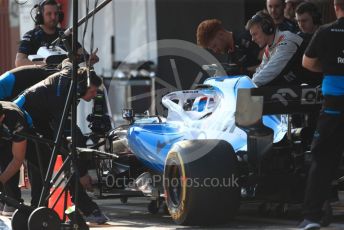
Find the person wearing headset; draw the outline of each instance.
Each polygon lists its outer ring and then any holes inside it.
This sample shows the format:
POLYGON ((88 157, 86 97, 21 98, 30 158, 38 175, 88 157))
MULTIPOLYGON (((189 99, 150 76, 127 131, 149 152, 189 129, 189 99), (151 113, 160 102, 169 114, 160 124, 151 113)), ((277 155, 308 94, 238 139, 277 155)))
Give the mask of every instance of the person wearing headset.
MULTIPOLYGON (((43 137, 52 140, 55 138, 57 128, 62 117, 62 114, 68 93, 69 87, 71 83, 71 74, 72 64, 64 61, 62 70, 50 76, 44 80, 36 84, 23 92, 14 102, 24 111, 28 113, 33 122, 34 129, 43 137)), ((87 194, 81 187, 85 187, 89 186, 89 177, 87 173, 87 165, 79 163, 78 168, 80 175, 80 180, 81 184, 79 190, 79 207, 85 216, 87 221, 100 224, 104 223, 108 220, 101 212, 98 206, 87 194)), ((78 79, 78 97, 86 101, 90 101, 97 95, 97 91, 102 83, 102 79, 96 75, 94 71, 88 69, 88 67, 82 67, 78 69, 77 77, 78 79)), ((32 195, 31 205, 36 207, 38 204, 43 185, 37 157, 35 153, 35 147, 29 140, 27 157, 28 159, 28 167, 31 186, 31 197, 32 195)), ((41 160, 43 168, 43 174, 45 175, 50 161, 51 153, 51 149, 45 145, 40 145, 39 147, 41 160)), ((84 139, 79 129, 77 129, 77 146, 81 147, 85 147, 84 139)), ((75 187, 71 186, 71 190, 72 200, 74 200, 73 196, 75 187)))
MULTIPOLYGON (((43 61, 32 61, 28 59, 28 55, 35 55, 40 47, 48 45, 52 42, 59 37, 60 34, 64 32, 58 25, 59 23, 63 21, 64 14, 59 8, 59 4, 54 0, 43 0, 38 4, 34 6, 33 10, 36 9, 36 14, 34 19, 36 26, 33 30, 31 30, 24 34, 20 42, 17 54, 16 53, 15 66, 17 67, 25 65, 31 65, 33 64, 42 65, 46 63, 43 61)), ((99 61, 97 54, 97 49, 90 55, 89 60, 91 66, 99 61)), ((78 55, 83 55, 83 50, 80 44, 78 44, 78 55)), ((64 49, 65 48, 62 42, 55 44, 64 49)))
POLYGON ((246 29, 249 30, 253 41, 258 44, 258 46, 265 49, 264 52, 262 62, 256 70, 253 76, 253 81, 258 87, 272 85, 300 84, 297 80, 297 72, 301 65, 301 59, 302 55, 299 51, 300 46, 303 41, 301 37, 289 31, 281 31, 277 29, 271 16, 267 13, 263 11, 260 11, 252 17, 246 24, 246 29))
MULTIPOLYGON (((14 135, 14 133, 27 131, 28 127, 23 113, 13 102, 0 101, 0 171, 1 169, 0 178, 0 192, 5 192, 6 195, 22 203, 20 189, 18 188, 19 174, 19 170, 25 158, 27 141, 26 139, 19 136, 14 135)), ((0 201, 0 215, 7 216, 11 216, 16 209, 0 201)))

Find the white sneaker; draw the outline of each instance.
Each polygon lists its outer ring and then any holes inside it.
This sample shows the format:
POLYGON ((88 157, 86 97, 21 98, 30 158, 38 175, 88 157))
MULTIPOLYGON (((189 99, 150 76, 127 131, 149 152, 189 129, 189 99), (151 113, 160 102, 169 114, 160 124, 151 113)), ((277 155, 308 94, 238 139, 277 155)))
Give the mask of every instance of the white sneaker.
POLYGON ((319 223, 315 222, 305 219, 299 224, 298 228, 301 230, 319 230, 321 227, 319 223))
POLYGON ((1 214, 3 215, 1 216, 4 216, 11 217, 16 209, 16 208, 13 207, 6 204, 5 204, 1 214))

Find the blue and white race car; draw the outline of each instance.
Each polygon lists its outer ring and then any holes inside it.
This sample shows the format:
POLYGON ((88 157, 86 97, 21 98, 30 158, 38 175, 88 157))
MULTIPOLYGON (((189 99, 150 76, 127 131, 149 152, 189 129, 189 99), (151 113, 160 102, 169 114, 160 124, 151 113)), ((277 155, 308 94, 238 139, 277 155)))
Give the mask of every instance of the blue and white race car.
MULTIPOLYGON (((319 101, 310 102, 308 93, 317 89, 287 88, 273 88, 262 93, 247 76, 218 76, 209 78, 194 90, 186 90, 169 93, 162 98, 162 103, 168 109, 167 117, 147 116, 134 117, 131 110, 124 111, 124 117, 132 121, 130 125, 113 130, 109 135, 109 150, 121 156, 130 154, 139 162, 140 168, 135 162, 135 167, 131 166, 131 175, 139 175, 134 182, 145 195, 164 197, 169 213, 176 223, 184 225, 207 225, 227 222, 237 211, 242 200, 247 199, 259 199, 276 201, 283 205, 289 202, 298 202, 302 200, 308 156, 306 152, 312 135, 308 128, 292 129, 288 113, 310 111, 319 109, 319 101)), ((299 120, 303 121, 305 117, 301 116, 299 120)), ((129 161, 118 164, 122 166, 129 161)))
MULTIPOLYGON (((237 93, 239 88, 251 88, 255 87, 254 83, 246 76, 227 76, 225 77, 213 77, 206 80, 203 85, 199 86, 197 90, 188 90, 173 92, 163 97, 162 100, 163 105, 168 109, 168 114, 164 122, 149 122, 153 119, 142 119, 132 124, 128 131, 128 139, 129 147, 142 162, 148 167, 160 173, 163 173, 167 156, 173 145, 178 144, 178 142, 188 140, 205 140, 209 139, 222 140, 230 143, 235 153, 239 151, 247 151, 247 135, 245 131, 237 127, 235 123, 235 117, 237 93)), ((263 123, 274 131, 274 142, 278 142, 285 136, 287 129, 287 120, 285 115, 272 116, 263 116, 263 123)), ((207 154, 199 152, 193 157, 199 158, 201 154, 207 154)))

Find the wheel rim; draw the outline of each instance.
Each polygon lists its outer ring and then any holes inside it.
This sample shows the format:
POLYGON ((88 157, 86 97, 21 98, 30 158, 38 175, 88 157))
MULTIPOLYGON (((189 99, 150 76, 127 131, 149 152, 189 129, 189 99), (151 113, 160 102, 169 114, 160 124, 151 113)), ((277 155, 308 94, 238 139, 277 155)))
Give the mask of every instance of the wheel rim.
POLYGON ((59 217, 57 213, 53 210, 45 207, 40 207, 36 209, 31 213, 31 214, 28 221, 28 226, 29 230, 43 229, 46 230, 59 230, 61 222, 59 217))
POLYGON ((168 190, 169 196, 171 203, 174 207, 178 207, 179 206, 181 202, 182 184, 180 167, 174 162, 173 163, 170 167, 171 167, 169 171, 168 178, 168 190))
POLYGON ((19 209, 17 209, 14 213, 12 217, 11 224, 13 230, 27 230, 28 228, 28 221, 30 214, 29 212, 26 212, 19 209))

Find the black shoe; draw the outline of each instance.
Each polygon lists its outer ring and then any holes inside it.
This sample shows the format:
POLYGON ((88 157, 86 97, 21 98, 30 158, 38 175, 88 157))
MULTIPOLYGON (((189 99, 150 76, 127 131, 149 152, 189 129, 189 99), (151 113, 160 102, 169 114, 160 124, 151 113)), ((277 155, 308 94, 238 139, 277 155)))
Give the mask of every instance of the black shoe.
POLYGON ((320 224, 322 227, 326 227, 330 225, 333 219, 333 214, 332 207, 329 201, 326 201, 323 206, 323 215, 320 221, 320 224))

